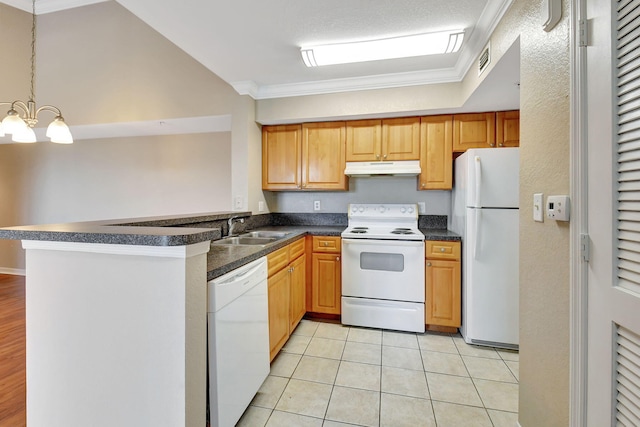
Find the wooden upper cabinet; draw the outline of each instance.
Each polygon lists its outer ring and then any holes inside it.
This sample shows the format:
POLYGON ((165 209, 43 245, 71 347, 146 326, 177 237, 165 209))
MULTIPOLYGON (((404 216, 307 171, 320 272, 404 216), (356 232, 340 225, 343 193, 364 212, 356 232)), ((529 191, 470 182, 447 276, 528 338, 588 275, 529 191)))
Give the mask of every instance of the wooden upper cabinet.
POLYGON ((504 111, 496 113, 496 143, 498 147, 519 147, 519 110, 515 110, 513 111, 504 111))
POLYGON ((410 117, 406 118, 382 119, 382 143, 381 160, 391 161, 402 160, 420 160, 420 117, 410 117))
POLYGON ((420 130, 420 146, 421 152, 420 159, 421 173, 419 176, 419 190, 450 190, 452 187, 452 167, 453 163, 452 154, 452 148, 453 138, 452 133, 453 119, 453 115, 442 115, 438 116, 429 116, 421 118, 420 130))
POLYGON ((369 120, 349 121, 346 125, 347 134, 346 141, 346 161, 352 162, 359 161, 375 161, 420 160, 420 117, 415 117, 377 120, 369 120))
POLYGON ((350 121, 346 122, 346 161, 350 162, 361 161, 375 161, 380 159, 380 155, 382 148, 382 120, 359 120, 357 121, 350 121))
POLYGON ((284 190, 300 188, 301 182, 301 155, 300 151, 302 135, 302 125, 283 125, 281 126, 263 126, 262 131, 262 185, 264 190, 284 190))
POLYGON ((325 123, 307 123, 302 125, 302 189, 313 190, 348 190, 348 180, 344 173, 345 167, 345 140, 346 127, 345 122, 327 122, 325 123))
POLYGON ((471 148, 489 148, 495 146, 495 112, 489 113, 457 114, 453 116, 453 152, 463 152, 471 148))

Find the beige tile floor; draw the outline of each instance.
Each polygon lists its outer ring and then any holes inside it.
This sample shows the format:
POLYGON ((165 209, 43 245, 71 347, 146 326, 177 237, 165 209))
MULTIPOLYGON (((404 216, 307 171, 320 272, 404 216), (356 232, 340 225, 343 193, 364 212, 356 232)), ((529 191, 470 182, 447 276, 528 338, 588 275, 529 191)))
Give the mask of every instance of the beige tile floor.
POLYGON ((433 333, 417 334, 345 326, 338 324, 303 320, 271 365, 271 373, 237 425, 253 427, 297 427, 312 426, 323 427, 357 426, 388 427, 419 426, 450 427, 513 427, 517 425, 519 356, 517 352, 467 345, 459 335, 433 333))

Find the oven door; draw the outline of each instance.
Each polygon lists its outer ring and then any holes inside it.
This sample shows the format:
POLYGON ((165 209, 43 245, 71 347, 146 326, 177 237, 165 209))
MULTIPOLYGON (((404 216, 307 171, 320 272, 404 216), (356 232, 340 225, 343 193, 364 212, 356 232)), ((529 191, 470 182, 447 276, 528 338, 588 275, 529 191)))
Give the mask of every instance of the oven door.
POLYGON ((416 302, 425 303, 425 250, 423 241, 412 241, 357 239, 342 238, 342 296, 416 302))

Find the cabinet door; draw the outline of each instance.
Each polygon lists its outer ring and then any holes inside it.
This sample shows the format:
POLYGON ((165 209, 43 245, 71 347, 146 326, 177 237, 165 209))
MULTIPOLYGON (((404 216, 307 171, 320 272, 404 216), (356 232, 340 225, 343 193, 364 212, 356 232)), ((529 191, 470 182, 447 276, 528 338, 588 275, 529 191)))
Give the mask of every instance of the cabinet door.
POLYGON ((420 157, 421 173, 419 177, 419 190, 452 190, 452 167, 453 163, 452 154, 452 148, 453 138, 452 133, 453 119, 453 115, 443 115, 439 116, 421 117, 420 140, 421 153, 420 157))
POLYGON ((287 340, 289 336, 289 322, 290 278, 290 273, 286 267, 268 279, 268 295, 269 317, 269 332, 270 356, 272 360, 287 340))
POLYGON ((409 118, 404 118, 386 119, 382 120, 382 160, 392 161, 401 160, 419 160, 420 156, 420 117, 411 117, 409 118))
POLYGON ((498 147, 519 147, 519 110, 513 111, 496 112, 496 143, 498 147))
POLYGON ((341 267, 340 256, 336 254, 312 253, 312 311, 317 313, 336 314, 341 314, 341 267))
POLYGON ((328 123, 309 123, 303 125, 302 159, 302 188, 317 190, 348 190, 348 180, 344 173, 345 167, 345 122, 330 122, 328 123))
POLYGON ((381 132, 382 120, 359 120, 357 121, 350 121, 346 122, 346 161, 350 162, 361 161, 375 161, 380 159, 381 155, 381 148, 382 134, 381 132))
POLYGON ((459 114, 454 115, 453 130, 453 152, 463 152, 471 148, 489 148, 495 146, 495 113, 489 113, 459 114))
POLYGON ((262 186, 264 190, 288 190, 300 188, 301 184, 301 151, 300 153, 302 127, 299 125, 288 125, 284 126, 263 126, 262 131, 262 186))
POLYGON ((426 277, 426 289, 425 297, 426 305, 425 310, 426 324, 431 325, 454 327, 458 328, 461 324, 461 294, 460 261, 427 260, 425 269, 426 277))
POLYGON ((305 292, 306 280, 306 255, 302 255, 290 264, 290 293, 289 330, 291 334, 306 312, 306 296, 305 292))

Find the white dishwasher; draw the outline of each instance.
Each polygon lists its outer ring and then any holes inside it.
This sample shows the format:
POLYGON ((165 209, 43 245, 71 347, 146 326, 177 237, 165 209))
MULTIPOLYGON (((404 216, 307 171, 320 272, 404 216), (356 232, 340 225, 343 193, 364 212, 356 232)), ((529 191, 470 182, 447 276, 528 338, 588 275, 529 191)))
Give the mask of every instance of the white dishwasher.
POLYGON ((210 423, 211 427, 231 427, 235 425, 270 372, 268 314, 267 277, 267 258, 263 257, 208 282, 208 340, 209 362, 209 391, 210 423))

